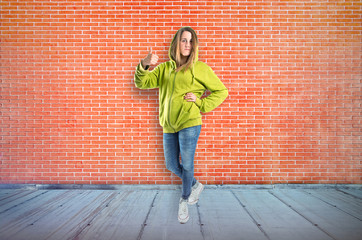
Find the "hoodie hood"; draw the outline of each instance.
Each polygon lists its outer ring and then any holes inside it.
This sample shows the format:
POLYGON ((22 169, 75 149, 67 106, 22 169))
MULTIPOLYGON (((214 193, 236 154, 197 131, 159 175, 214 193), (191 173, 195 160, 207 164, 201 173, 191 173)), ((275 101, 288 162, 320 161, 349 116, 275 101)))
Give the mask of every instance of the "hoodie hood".
MULTIPOLYGON (((171 48, 172 44, 175 40, 175 39, 180 31, 184 30, 187 31, 192 31, 196 34, 195 30, 190 27, 183 27, 179 29, 174 36, 170 44, 170 47, 168 53, 172 68, 173 72, 177 67, 177 65, 175 59, 174 60, 171 54, 171 48)), ((198 60, 198 46, 196 46, 195 53, 195 58, 193 62, 190 67, 191 72, 192 76, 192 83, 193 85, 195 81, 195 77, 194 68, 195 64, 198 60)), ((170 77, 171 72, 170 70, 169 75, 170 77)))
MULTIPOLYGON (((176 62, 176 60, 172 58, 171 53, 171 48, 172 44, 175 40, 176 36, 177 38, 178 33, 184 29, 187 31, 188 30, 190 30, 196 33, 191 27, 183 27, 179 29, 173 37, 172 42, 171 40, 170 47, 168 53, 169 58, 172 64, 172 67, 174 71, 177 67, 176 62)), ((194 63, 193 61, 191 68, 193 73, 193 69, 194 65, 198 60, 198 45, 195 50, 195 56, 194 63)))

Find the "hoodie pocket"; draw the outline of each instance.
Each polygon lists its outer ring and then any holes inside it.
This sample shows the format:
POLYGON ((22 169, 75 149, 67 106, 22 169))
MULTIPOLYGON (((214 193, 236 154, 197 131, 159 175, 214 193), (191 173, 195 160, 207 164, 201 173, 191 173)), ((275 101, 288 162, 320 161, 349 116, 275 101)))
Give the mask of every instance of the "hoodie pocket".
POLYGON ((175 123, 176 127, 182 126, 185 123, 191 120, 200 118, 201 116, 199 108, 197 107, 195 103, 185 101, 183 104, 175 123))
POLYGON ((190 119, 194 119, 201 118, 201 115, 199 107, 195 104, 197 103, 191 102, 191 106, 189 110, 190 115, 190 119))

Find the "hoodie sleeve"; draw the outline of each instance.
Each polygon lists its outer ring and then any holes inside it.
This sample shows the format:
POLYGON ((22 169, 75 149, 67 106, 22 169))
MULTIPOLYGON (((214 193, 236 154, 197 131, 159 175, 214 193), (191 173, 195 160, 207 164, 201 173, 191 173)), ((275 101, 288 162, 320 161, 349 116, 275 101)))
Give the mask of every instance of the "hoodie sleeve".
POLYGON ((201 99, 198 98, 195 103, 200 109, 200 111, 205 113, 209 112, 213 110, 217 107, 225 100, 228 95, 228 90, 217 76, 210 67, 205 64, 204 65, 199 72, 197 79, 202 84, 211 92, 211 94, 205 98, 201 99))
POLYGON ((160 73, 159 66, 158 66, 151 71, 146 70, 143 68, 141 63, 140 62, 137 66, 134 77, 134 81, 137 88, 143 89, 147 89, 158 88, 159 86, 159 71, 160 73))

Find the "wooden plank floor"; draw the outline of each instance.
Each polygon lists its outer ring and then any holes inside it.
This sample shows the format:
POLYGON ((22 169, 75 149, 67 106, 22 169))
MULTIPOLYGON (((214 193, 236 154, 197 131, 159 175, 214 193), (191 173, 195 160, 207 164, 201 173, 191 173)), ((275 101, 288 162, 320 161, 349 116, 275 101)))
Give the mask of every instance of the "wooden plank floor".
POLYGON ((189 207, 190 221, 185 224, 180 224, 177 219, 178 203, 181 191, 177 188, 127 188, 115 190, 80 190, 68 189, 58 190, 0 189, 0 240, 78 239, 82 240, 95 239, 99 240, 116 239, 130 240, 135 239, 175 240, 180 239, 218 239, 223 240, 244 239, 251 240, 256 239, 297 240, 301 239, 312 240, 336 239, 345 240, 362 240, 362 187, 356 187, 343 189, 335 188, 255 188, 207 186, 201 196, 199 203, 189 207))

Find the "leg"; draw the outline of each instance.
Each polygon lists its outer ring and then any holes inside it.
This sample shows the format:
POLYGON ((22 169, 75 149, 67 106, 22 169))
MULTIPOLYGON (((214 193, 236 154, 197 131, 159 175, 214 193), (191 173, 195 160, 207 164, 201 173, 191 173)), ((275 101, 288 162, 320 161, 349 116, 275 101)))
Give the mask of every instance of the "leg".
POLYGON ((175 174, 182 179, 182 167, 179 160, 180 151, 178 137, 178 133, 164 133, 163 136, 163 144, 165 160, 166 167, 167 169, 175 174))
POLYGON ((182 198, 187 199, 190 195, 192 186, 196 183, 196 179, 194 177, 194 157, 196 150, 198 140, 201 130, 201 126, 202 125, 198 126, 187 128, 180 131, 178 137, 179 141, 181 158, 182 162, 182 198))

